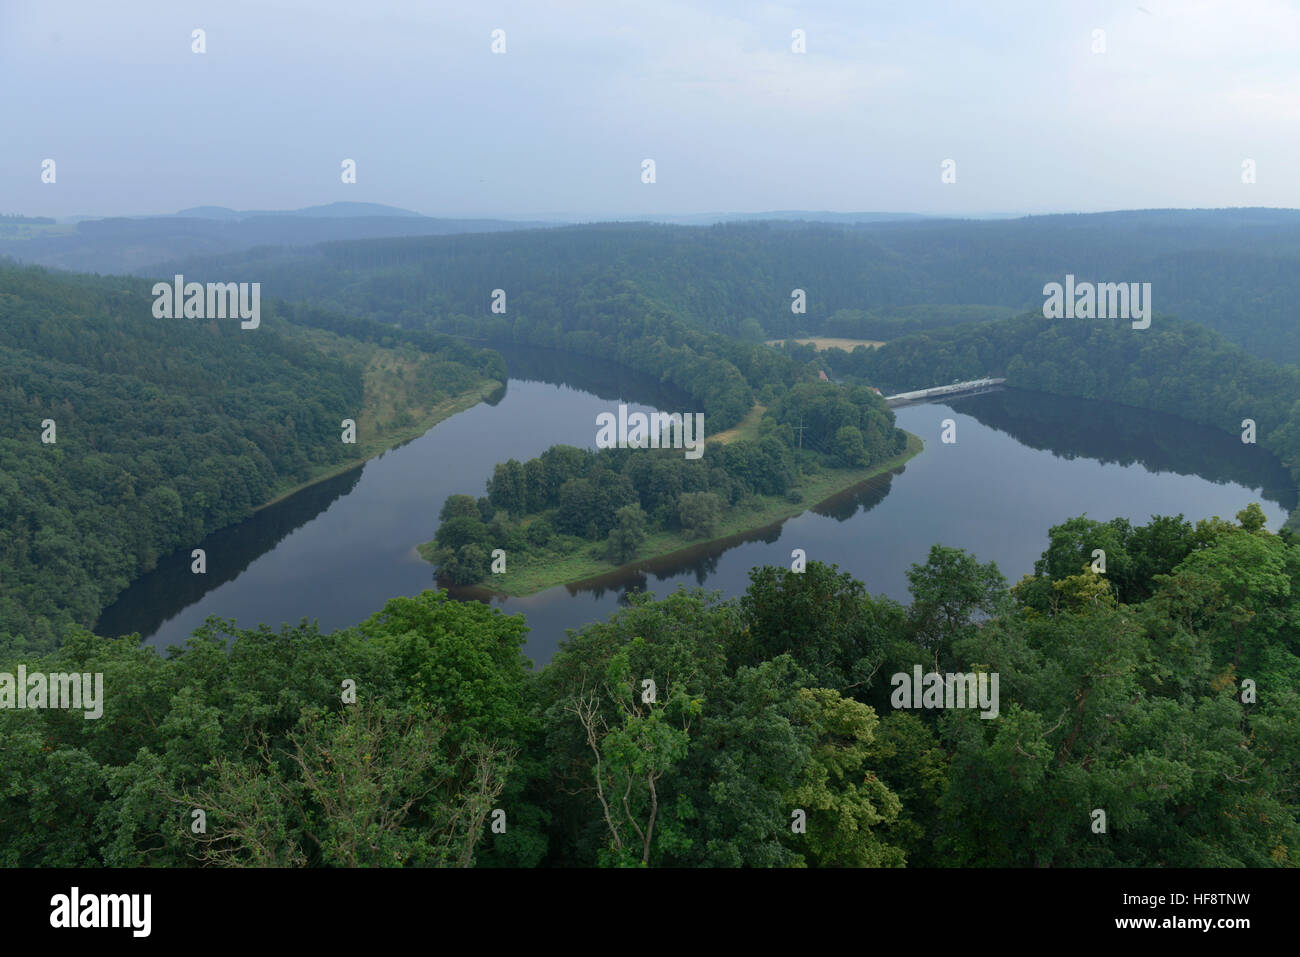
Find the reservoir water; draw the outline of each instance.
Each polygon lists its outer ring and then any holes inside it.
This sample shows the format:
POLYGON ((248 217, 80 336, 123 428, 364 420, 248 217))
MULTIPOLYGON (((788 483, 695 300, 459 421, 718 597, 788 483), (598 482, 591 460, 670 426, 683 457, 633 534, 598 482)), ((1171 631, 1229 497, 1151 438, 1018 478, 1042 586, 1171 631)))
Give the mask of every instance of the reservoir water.
MULTIPOLYGON (((1031 570, 1051 527, 1081 513, 1102 521, 1121 515, 1140 525, 1156 514, 1230 518, 1252 500, 1260 503, 1275 531, 1296 502, 1286 474, 1274 457, 1232 436, 1133 408, 1012 390, 896 409, 898 424, 925 440, 926 449, 894 474, 884 475, 781 524, 585 585, 558 587, 524 598, 494 599, 475 589, 453 589, 464 600, 486 600, 507 613, 524 613, 530 629, 526 651, 538 666, 549 660, 568 629, 606 618, 632 589, 665 594, 680 585, 705 587, 731 597, 745 591, 750 567, 767 564, 789 565, 793 548, 855 575, 872 592, 907 601, 905 571, 936 543, 965 548, 984 561, 994 560, 1012 583, 1031 570), (956 443, 940 442, 942 419, 956 421, 956 443)), ((191 574, 189 548, 163 558, 155 571, 137 581, 101 616, 95 631, 108 635, 139 633, 156 648, 180 643, 210 615, 233 620, 245 628, 315 619, 324 631, 353 625, 380 609, 386 599, 435 587, 431 567, 416 555, 415 546, 434 537, 443 500, 453 492, 480 496, 496 462, 534 457, 555 443, 594 447, 596 415, 626 401, 632 409, 687 409, 684 397, 637 373, 561 354, 502 350, 511 376, 503 394, 442 422, 420 437, 342 475, 305 490, 205 540, 208 575, 191 574)))

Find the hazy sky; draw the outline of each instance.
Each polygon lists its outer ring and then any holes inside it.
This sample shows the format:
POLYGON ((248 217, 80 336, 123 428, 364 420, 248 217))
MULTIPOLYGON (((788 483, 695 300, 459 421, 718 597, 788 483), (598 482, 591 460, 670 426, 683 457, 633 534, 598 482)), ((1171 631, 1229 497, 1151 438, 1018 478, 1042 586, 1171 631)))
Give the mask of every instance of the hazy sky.
POLYGON ((1158 207, 1300 206, 1300 6, 1278 0, 949 2, 852 0, 790 4, 677 0, 550 2, 367 0, 0 0, 0 211, 61 216, 157 213, 198 205, 283 209, 343 200, 383 202, 438 216, 598 216, 790 209, 968 214, 1158 207), (357 161, 357 184, 340 182, 344 158, 357 161), (641 183, 641 162, 655 159, 657 183, 641 183), (941 162, 956 160, 956 184, 941 183, 941 162), (57 183, 41 183, 41 162, 57 162, 57 183), (1242 184, 1244 159, 1256 161, 1257 183, 1242 184), (206 30, 206 54, 191 52, 195 28, 206 30), (505 30, 506 53, 491 53, 494 29, 505 30), (806 54, 790 50, 795 29, 806 31, 806 54), (1105 53, 1093 53, 1094 30, 1104 30, 1105 53))

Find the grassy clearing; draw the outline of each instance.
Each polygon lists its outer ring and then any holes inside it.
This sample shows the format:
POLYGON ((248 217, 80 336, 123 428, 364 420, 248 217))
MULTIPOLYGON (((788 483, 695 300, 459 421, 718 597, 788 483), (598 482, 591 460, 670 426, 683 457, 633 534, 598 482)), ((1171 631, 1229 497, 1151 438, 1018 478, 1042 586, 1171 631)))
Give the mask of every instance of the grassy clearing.
POLYGON ((758 439, 758 424, 766 410, 766 406, 756 403, 737 426, 707 437, 707 441, 716 441, 723 444, 727 444, 738 439, 743 439, 755 441, 758 439))
MULTIPOLYGON (((575 551, 565 554, 550 551, 530 553, 525 561, 515 562, 507 555, 507 572, 488 576, 480 585, 494 592, 513 597, 522 597, 559 585, 575 585, 621 570, 630 569, 647 561, 666 557, 784 521, 872 478, 899 467, 923 450, 924 444, 918 436, 907 432, 908 440, 905 452, 889 460, 864 469, 828 470, 807 477, 797 486, 805 500, 797 505, 780 496, 761 496, 745 506, 729 509, 709 539, 693 539, 680 532, 664 531, 647 536, 637 560, 622 566, 617 566, 593 554, 596 543, 585 542, 575 551)), ((428 561, 432 543, 419 546, 419 553, 428 561)))
POLYGON ((498 381, 482 379, 470 390, 435 403, 421 403, 411 395, 419 362, 408 354, 366 343, 349 350, 368 357, 363 375, 364 397, 362 409, 356 417, 358 458, 347 462, 321 466, 313 470, 308 479, 278 488, 273 498, 258 509, 274 504, 311 485, 347 471, 405 442, 418 437, 440 422, 477 404, 502 385, 498 381))
POLYGON ((765 344, 776 345, 786 341, 790 341, 800 344, 813 344, 818 351, 830 349, 840 349, 851 352, 854 348, 860 345, 875 348, 883 346, 886 342, 874 340, 827 337, 812 337, 789 340, 770 340, 765 344))

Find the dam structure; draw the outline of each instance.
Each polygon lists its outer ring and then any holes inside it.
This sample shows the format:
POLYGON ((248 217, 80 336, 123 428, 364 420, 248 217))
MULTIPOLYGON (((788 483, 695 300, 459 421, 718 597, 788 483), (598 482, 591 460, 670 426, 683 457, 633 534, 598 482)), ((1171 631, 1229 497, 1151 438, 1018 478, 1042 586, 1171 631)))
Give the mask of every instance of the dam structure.
POLYGON ((956 382, 946 385, 906 392, 884 397, 887 405, 891 407, 905 404, 921 402, 942 397, 952 397, 960 395, 970 395, 993 391, 1006 382, 1006 378, 984 378, 963 382, 956 382))

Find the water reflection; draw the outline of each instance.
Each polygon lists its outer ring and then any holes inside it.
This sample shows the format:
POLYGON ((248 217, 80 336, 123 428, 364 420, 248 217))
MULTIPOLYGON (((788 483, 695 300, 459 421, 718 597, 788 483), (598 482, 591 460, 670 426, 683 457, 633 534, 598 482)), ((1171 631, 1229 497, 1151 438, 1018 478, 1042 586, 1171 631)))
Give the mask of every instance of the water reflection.
POLYGON ((204 539, 200 546, 210 558, 205 575, 193 574, 191 549, 181 549, 162 557, 154 571, 142 577, 102 613, 93 630, 99 635, 116 636, 136 632, 151 636, 176 610, 197 603, 204 595, 243 574, 254 561, 321 514, 334 502, 353 491, 361 478, 362 465, 313 485, 275 504, 268 506, 242 522, 219 531, 204 539))
POLYGON ((1045 450, 1065 459, 1080 457, 1127 466, 1138 464, 1155 473, 1166 472, 1200 477, 1219 484, 1232 483, 1261 490, 1261 496, 1290 511, 1296 507, 1297 491, 1287 471, 1276 458, 1258 445, 1241 443, 1240 437, 1208 428, 1198 428, 1172 416, 1109 403, 1072 399, 1022 390, 1003 390, 959 400, 956 407, 981 423, 1005 433, 1031 448, 1045 450))

